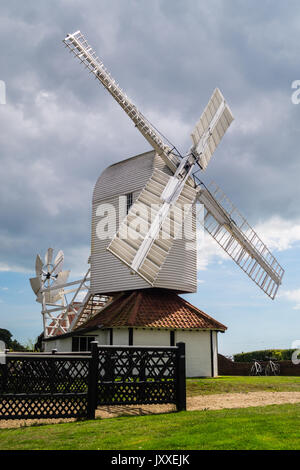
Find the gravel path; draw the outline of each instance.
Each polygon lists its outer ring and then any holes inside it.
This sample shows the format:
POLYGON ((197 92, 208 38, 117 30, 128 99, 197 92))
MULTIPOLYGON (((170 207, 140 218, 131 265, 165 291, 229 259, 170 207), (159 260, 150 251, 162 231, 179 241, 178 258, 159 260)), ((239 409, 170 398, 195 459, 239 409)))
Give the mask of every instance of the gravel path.
POLYGON ((300 402, 300 392, 262 392, 236 393, 218 394, 197 396, 188 398, 187 401, 187 406, 188 410, 212 410, 230 408, 240 408, 270 405, 288 403, 295 403, 300 402))
MULTIPOLYGON (((236 393, 218 394, 195 396, 187 398, 187 411, 198 410, 211 410, 224 409, 241 408, 279 404, 290 403, 296 403, 300 402, 300 392, 251 392, 247 393, 236 393)), ((124 406, 109 406, 99 407, 96 412, 96 418, 109 418, 127 415, 128 416, 154 414, 171 412, 177 410, 174 405, 128 405, 124 406)), ((30 426, 34 424, 51 424, 63 422, 71 422, 77 419, 68 419, 14 420, 0 421, 0 428, 13 428, 25 426, 30 426)))

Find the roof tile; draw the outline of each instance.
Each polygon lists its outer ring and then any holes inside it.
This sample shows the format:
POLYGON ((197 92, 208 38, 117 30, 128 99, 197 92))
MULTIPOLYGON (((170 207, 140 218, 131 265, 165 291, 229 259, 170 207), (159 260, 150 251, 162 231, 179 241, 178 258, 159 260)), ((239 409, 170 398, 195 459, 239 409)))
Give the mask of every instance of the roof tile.
POLYGON ((132 327, 155 328, 180 329, 209 329, 225 331, 227 327, 211 317, 172 291, 152 288, 141 290, 126 292, 104 308, 90 320, 80 326, 80 329, 100 326, 107 327, 132 327))

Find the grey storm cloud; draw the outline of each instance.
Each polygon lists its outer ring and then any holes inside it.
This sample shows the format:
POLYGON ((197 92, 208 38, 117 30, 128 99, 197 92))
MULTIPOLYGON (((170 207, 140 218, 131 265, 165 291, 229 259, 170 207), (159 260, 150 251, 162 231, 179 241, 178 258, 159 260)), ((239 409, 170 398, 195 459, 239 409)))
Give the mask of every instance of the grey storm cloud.
MULTIPOLYGON (((97 178, 106 166, 119 160, 146 151, 149 147, 123 112, 103 88, 93 81, 64 48, 61 40, 69 33, 79 29, 85 34, 117 81, 149 119, 184 152, 190 145, 189 135, 216 85, 222 90, 235 116, 235 121, 203 176, 205 182, 215 179, 253 224, 277 214, 293 221, 299 218, 299 124, 300 108, 291 103, 291 82, 300 78, 298 66, 299 2, 216 0, 211 1, 181 0, 86 0, 12 1, 0 5, 0 38, 1 42, 0 79, 7 83, 7 105, 0 105, 0 264, 31 270, 36 252, 44 252, 49 245, 63 250, 73 258, 87 255, 90 238, 90 223, 92 190, 97 178)), ((69 259, 70 263, 77 269, 77 263, 69 259)))

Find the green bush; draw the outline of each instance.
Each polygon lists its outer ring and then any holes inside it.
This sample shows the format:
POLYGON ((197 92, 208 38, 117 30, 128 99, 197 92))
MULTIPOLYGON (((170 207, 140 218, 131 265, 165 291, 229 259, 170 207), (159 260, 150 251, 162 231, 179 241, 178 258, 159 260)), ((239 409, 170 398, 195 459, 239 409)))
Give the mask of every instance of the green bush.
POLYGON ((294 349, 270 349, 266 350, 262 350, 236 354, 233 356, 234 362, 250 362, 254 359, 261 361, 264 361, 271 357, 280 361, 283 360, 291 360, 292 353, 296 350, 294 349))

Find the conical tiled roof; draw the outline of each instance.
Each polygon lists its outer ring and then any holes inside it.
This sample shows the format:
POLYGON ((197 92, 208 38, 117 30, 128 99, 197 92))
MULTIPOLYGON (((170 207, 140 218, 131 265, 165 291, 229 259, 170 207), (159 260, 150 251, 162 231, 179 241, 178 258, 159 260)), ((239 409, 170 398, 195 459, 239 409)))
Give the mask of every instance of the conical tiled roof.
POLYGON ((143 289, 124 293, 119 296, 92 318, 80 326, 80 329, 89 329, 103 327, 131 327, 154 328, 181 329, 210 329, 224 331, 228 328, 217 321, 176 294, 172 291, 157 289, 143 289))

